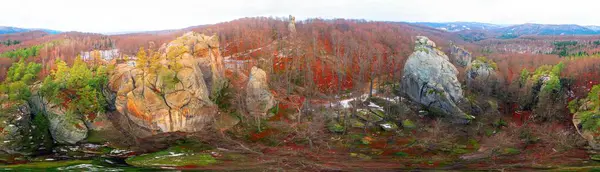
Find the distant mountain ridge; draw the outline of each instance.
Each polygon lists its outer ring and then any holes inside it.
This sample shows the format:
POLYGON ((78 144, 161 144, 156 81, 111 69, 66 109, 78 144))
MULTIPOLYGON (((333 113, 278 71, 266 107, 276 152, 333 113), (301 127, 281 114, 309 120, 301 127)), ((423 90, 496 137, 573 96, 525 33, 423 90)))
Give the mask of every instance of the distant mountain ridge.
POLYGON ((5 34, 19 33, 26 32, 34 31, 38 30, 43 31, 50 34, 56 34, 61 33, 61 31, 46 29, 27 28, 22 28, 6 26, 0 26, 0 35, 5 34))
POLYGON ((452 32, 457 32, 465 30, 487 30, 501 28, 507 26, 505 25, 501 25, 485 23, 473 22, 447 22, 443 23, 427 22, 415 22, 417 23, 412 23, 414 24, 421 25, 434 28, 441 30, 452 32))
POLYGON ((452 32, 458 32, 465 31, 478 30, 485 31, 500 35, 504 38, 516 37, 524 35, 600 35, 600 26, 583 26, 571 24, 535 24, 531 23, 515 25, 499 25, 486 23, 468 22, 449 22, 445 23, 425 22, 417 22, 412 24, 425 26, 447 31, 452 32))

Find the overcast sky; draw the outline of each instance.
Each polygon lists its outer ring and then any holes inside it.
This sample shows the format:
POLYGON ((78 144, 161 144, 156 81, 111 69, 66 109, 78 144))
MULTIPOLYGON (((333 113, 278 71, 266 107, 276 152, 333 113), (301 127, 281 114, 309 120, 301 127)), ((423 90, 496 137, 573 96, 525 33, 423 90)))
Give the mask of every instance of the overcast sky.
POLYGON ((600 20, 598 12, 600 8, 600 1, 592 0, 92 0, 3 0, 0 4, 0 26, 10 26, 30 28, 45 28, 66 31, 77 31, 106 33, 115 32, 156 30, 175 29, 198 25, 218 23, 244 17, 265 16, 283 17, 291 14, 301 20, 308 18, 343 18, 362 19, 382 21, 421 21, 434 22, 467 21, 483 22, 501 24, 512 24, 531 23, 554 24, 600 25, 600 20))

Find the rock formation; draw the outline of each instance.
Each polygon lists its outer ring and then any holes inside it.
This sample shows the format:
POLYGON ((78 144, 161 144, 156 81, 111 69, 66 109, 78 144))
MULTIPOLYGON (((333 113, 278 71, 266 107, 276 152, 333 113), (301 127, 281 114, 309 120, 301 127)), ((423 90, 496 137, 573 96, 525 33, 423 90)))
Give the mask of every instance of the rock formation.
POLYGON ((32 87, 33 92, 32 96, 29 101, 32 106, 32 110, 36 113, 45 115, 49 123, 49 129, 53 139, 57 142, 63 144, 74 144, 85 139, 87 136, 88 130, 82 118, 81 120, 82 115, 76 114, 68 114, 66 109, 64 106, 55 104, 50 102, 40 94, 39 95, 40 84, 37 84, 32 87))
POLYGON ((426 37, 418 36, 415 47, 415 51, 408 59, 405 65, 400 90, 404 95, 416 102, 426 107, 433 112, 449 116, 456 120, 461 122, 473 118, 462 111, 456 104, 464 102, 461 85, 457 78, 458 70, 449 61, 448 57, 441 51, 437 49, 435 43, 426 37))
POLYGON ((595 150, 600 151, 600 111, 598 107, 600 106, 597 102, 597 99, 600 94, 600 86, 596 85, 591 90, 588 94, 586 98, 573 102, 569 103, 569 106, 572 106, 571 112, 575 111, 572 120, 573 124, 577 130, 578 133, 586 140, 587 140, 591 148, 595 150))
POLYGON ((450 47, 450 54, 452 58, 453 59, 451 59, 453 63, 459 65, 463 67, 469 66, 471 62, 472 58, 472 57, 471 53, 466 50, 465 49, 454 44, 453 43, 450 47))
MULTIPOLYGON (((576 128, 578 133, 586 140, 588 141, 588 143, 592 149, 600 151, 600 136, 598 136, 599 132, 599 131, 594 132, 594 131, 587 129, 583 129, 583 124, 584 120, 583 119, 586 114, 583 114, 586 112, 578 112, 573 115, 573 123, 576 128)), ((600 115, 595 115, 598 116, 600 115)))
POLYGON ((295 17, 291 15, 290 14, 289 19, 288 29, 291 34, 293 34, 296 32, 295 21, 296 23, 295 18, 295 17))
POLYGON ((275 105, 275 101, 274 97, 270 91, 267 81, 267 75, 263 70, 256 67, 252 67, 248 83, 246 89, 247 94, 246 101, 247 109, 251 115, 256 116, 265 117, 266 113, 270 109, 275 105))
POLYGON ((31 137, 30 113, 31 115, 29 106, 25 103, 9 102, 4 103, 0 104, 0 119, 5 122, 0 123, 0 127, 2 128, 2 132, 0 132, 0 150, 11 154, 16 153, 24 153, 24 147, 29 141, 28 137, 31 137))
POLYGON ((466 80, 467 86, 471 88, 489 93, 493 87, 497 87, 498 81, 496 70, 496 65, 494 61, 488 60, 484 57, 480 57, 472 62, 467 68, 466 73, 466 80))
POLYGON ((127 64, 118 64, 109 79, 109 89, 116 93, 115 109, 122 114, 118 121, 122 121, 120 126, 130 131, 137 136, 144 137, 159 133, 180 131, 185 132, 193 132, 203 130, 209 123, 217 112, 217 106, 209 100, 210 90, 218 90, 222 81, 223 60, 218 50, 219 44, 216 36, 207 36, 190 32, 163 46, 160 51, 162 55, 158 61, 158 69, 144 69, 140 66, 134 67, 127 64))

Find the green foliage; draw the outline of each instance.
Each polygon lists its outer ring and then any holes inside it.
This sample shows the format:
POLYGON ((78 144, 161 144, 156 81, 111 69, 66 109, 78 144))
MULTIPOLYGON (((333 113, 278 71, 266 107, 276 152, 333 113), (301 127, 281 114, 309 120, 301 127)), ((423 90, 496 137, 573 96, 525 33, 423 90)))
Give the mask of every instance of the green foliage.
POLYGON ((409 156, 408 155, 407 153, 403 152, 398 152, 394 153, 394 156, 405 157, 409 156))
POLYGON ((585 51, 577 51, 578 47, 579 48, 583 46, 578 46, 578 42, 576 41, 559 41, 553 43, 554 47, 552 54, 556 54, 562 57, 572 56, 577 57, 585 57, 590 55, 585 51))
POLYGON ((496 63, 492 60, 487 58, 487 57, 484 56, 480 56, 476 58, 476 61, 482 62, 480 63, 475 63, 474 62, 473 67, 477 69, 481 67, 481 64, 486 64, 493 69, 496 70, 498 69, 497 64, 498 63, 496 63))
POLYGON ((102 66, 96 67, 90 67, 78 57, 72 67, 68 67, 64 61, 58 60, 56 62, 57 67, 44 81, 40 90, 42 95, 53 103, 65 105, 70 114, 93 114, 98 112, 102 112, 105 110, 106 102, 102 90, 104 86, 108 83, 107 71, 106 67, 102 66))
POLYGON ((517 149, 513 148, 504 148, 502 152, 503 155, 516 155, 521 153, 521 151, 517 149))
POLYGON ((574 100, 569 101, 568 106, 568 110, 569 108, 570 113, 576 113, 580 105, 579 106, 579 102, 578 99, 574 99, 574 100))
POLYGON ((573 46, 577 45, 578 42, 576 41, 556 41, 558 42, 554 42, 553 45, 557 47, 560 47, 573 46))
POLYGON ((177 83, 181 82, 180 81, 177 77, 176 72, 170 69, 166 68, 161 68, 160 73, 159 71, 159 76, 163 82, 164 89, 174 89, 177 83))
POLYGON ((419 47, 414 50, 416 51, 422 51, 426 53, 429 53, 429 49, 428 49, 425 47, 419 47))
POLYGON ((530 130, 531 129, 525 129, 521 130, 519 137, 521 139, 527 144, 533 144, 537 143, 540 139, 538 137, 534 136, 530 130))
MULTIPOLYGON (((534 83, 538 83, 542 77, 548 77, 548 80, 546 82, 544 88, 543 86, 543 91, 549 92, 550 91, 558 91, 561 89, 560 76, 565 67, 564 63, 560 62, 559 64, 553 66, 549 65, 544 65, 537 68, 531 77, 529 77, 534 83)), ((524 85, 524 78, 526 78, 526 74, 529 72, 523 71, 522 71, 521 75, 521 79, 524 85)))
POLYGON ((402 126, 406 129, 415 129, 416 127, 416 126, 411 120, 407 119, 406 119, 402 121, 402 126))
POLYGON ((179 46, 170 46, 168 49, 166 57, 168 61, 168 67, 176 72, 178 72, 180 69, 181 71, 182 65, 178 62, 186 52, 187 54, 188 52, 188 48, 182 45, 181 45, 179 46))
POLYGON ((600 132, 598 129, 600 128, 600 112, 596 111, 589 111, 581 112, 580 117, 582 121, 582 128, 585 130, 600 132))
POLYGON ((328 123, 327 126, 327 127, 330 132, 337 133, 343 133, 345 131, 345 127, 340 124, 340 123, 332 121, 333 122, 328 123))
POLYGON ((560 76, 562 71, 563 71, 565 67, 563 62, 558 63, 557 65, 553 66, 551 71, 552 73, 553 74, 557 76, 560 76))
POLYGON ((30 47, 17 49, 15 50, 5 52, 0 54, 0 57, 17 58, 24 58, 26 59, 30 57, 34 57, 39 55, 40 49, 44 46, 40 45, 30 47))
POLYGON ((193 166, 204 166, 219 162, 209 154, 201 153, 191 150, 176 146, 165 150, 153 153, 136 156, 126 159, 126 162, 131 165, 139 167, 166 167, 164 166, 172 167, 192 165, 193 166))
POLYGON ((35 150, 42 147, 45 148, 51 148, 53 144, 53 141, 51 137, 49 123, 48 119, 46 118, 44 114, 38 113, 34 115, 32 122, 32 127, 33 125, 31 136, 30 143, 39 143, 39 145, 30 145, 32 150, 35 150))
POLYGON ((527 69, 523 69, 521 72, 519 80, 521 86, 525 85, 527 81, 529 78, 530 74, 528 70, 527 69))
POLYGON ((60 167, 64 167, 81 164, 91 164, 93 160, 67 160, 63 161, 49 161, 35 162, 19 164, 0 166, 3 169, 19 171, 60 171, 56 168, 60 167))
POLYGON ((600 90, 600 85, 594 85, 588 94, 587 97, 586 97, 588 101, 591 101, 594 106, 593 110, 597 110, 598 106, 599 104, 600 106, 600 100, 599 96, 600 90))
POLYGON ((9 39, 5 41, 1 41, 0 44, 6 45, 7 46, 16 45, 21 43, 21 41, 15 40, 11 40, 9 39))
POLYGON ((9 100, 15 101, 18 100, 26 100, 30 97, 31 93, 28 87, 30 85, 34 82, 37 75, 41 70, 41 65, 36 63, 25 63, 23 58, 19 62, 13 63, 7 72, 6 80, 0 85, 0 93, 6 94, 9 96, 9 100))
POLYGON ((229 81, 225 81, 221 87, 219 87, 220 89, 213 91, 210 97, 211 101, 217 104, 219 108, 219 109, 224 110, 229 109, 231 106, 231 101, 233 98, 233 89, 231 88, 230 87, 229 81))
POLYGON ((492 125, 497 128, 503 127, 507 127, 508 125, 508 123, 504 120, 500 118, 501 119, 496 120, 492 125))
POLYGON ((551 75, 549 80, 547 81, 545 86, 543 87, 543 91, 549 92, 550 91, 559 91, 561 88, 560 79, 559 77, 555 75, 551 75))
POLYGON ((591 107, 587 107, 588 111, 578 112, 577 112, 581 121, 583 129, 592 131, 599 132, 598 128, 600 128, 600 85, 595 85, 588 94, 586 99, 582 100, 582 104, 588 102, 587 106, 591 107))
POLYGON ((512 39, 517 38, 520 36, 516 34, 504 34, 500 36, 497 37, 500 39, 512 39))

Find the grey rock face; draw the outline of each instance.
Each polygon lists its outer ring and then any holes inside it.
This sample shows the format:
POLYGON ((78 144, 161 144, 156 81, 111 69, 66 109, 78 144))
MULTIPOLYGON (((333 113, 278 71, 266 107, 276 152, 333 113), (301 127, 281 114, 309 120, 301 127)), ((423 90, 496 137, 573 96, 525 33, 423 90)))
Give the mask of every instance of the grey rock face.
POLYGON ((431 111, 452 117, 460 121, 472 118, 472 116, 466 114, 456 105, 464 100, 460 82, 457 79, 458 70, 449 62, 449 58, 442 52, 435 48, 435 43, 426 37, 418 36, 416 42, 415 51, 408 59, 404 67, 403 76, 401 82, 401 93, 416 102, 426 107, 431 111))
POLYGON ((268 86, 266 73, 263 70, 256 67, 253 67, 251 70, 250 77, 247 86, 246 90, 247 94, 246 101, 247 109, 250 113, 250 114, 259 116, 264 117, 269 109, 270 109, 276 104, 274 97, 270 91, 268 86))
POLYGON ((456 46, 457 45, 451 45, 450 48, 450 54, 452 58, 452 62, 463 67, 469 66, 471 63, 472 57, 471 53, 464 49, 464 48, 456 46))
POLYGON ((32 104, 32 110, 37 113, 45 115, 48 120, 49 124, 49 129, 53 139, 58 143, 65 144, 74 144, 85 139, 87 136, 88 130, 84 121, 78 117, 82 115, 74 114, 68 114, 66 110, 60 105, 53 104, 39 94, 38 92, 40 85, 33 86, 33 93, 30 99, 30 103, 32 104))
POLYGON ((5 122, 0 123, 0 127, 2 128, 2 132, 0 134, 0 150, 4 151, 8 153, 21 153, 24 148, 24 143, 28 141, 28 137, 30 136, 31 127, 30 122, 30 110, 29 106, 25 103, 20 103, 17 105, 7 103, 5 104, 0 104, 1 108, 0 113, 0 119, 5 122))
MULTIPOLYGON (((476 83, 479 82, 484 82, 488 81, 492 79, 496 79, 497 74, 496 73, 495 69, 488 63, 480 60, 474 60, 467 70, 466 72, 467 78, 466 76, 467 85, 472 86, 476 83)), ((479 86, 485 86, 485 84, 481 85, 479 86)))

